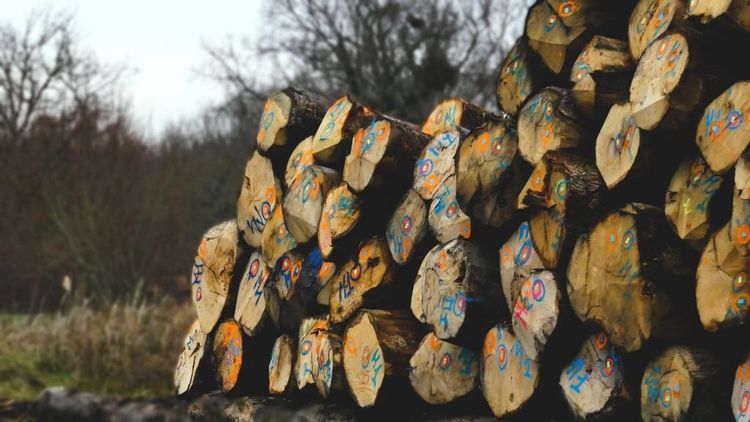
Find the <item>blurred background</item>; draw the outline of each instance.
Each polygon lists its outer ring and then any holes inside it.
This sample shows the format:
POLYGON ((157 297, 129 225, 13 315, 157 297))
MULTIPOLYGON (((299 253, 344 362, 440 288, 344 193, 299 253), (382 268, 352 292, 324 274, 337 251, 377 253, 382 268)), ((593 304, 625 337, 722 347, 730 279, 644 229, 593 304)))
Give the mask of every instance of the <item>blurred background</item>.
POLYGON ((127 396, 167 396, 172 392, 172 374, 185 332, 195 316, 189 296, 188 275, 201 233, 214 223, 233 217, 245 161, 255 146, 256 127, 265 98, 272 91, 292 84, 334 95, 347 93, 380 111, 420 124, 440 98, 458 95, 494 111, 496 68, 522 29, 528 0, 293 0, 71 1, 56 2, 0 0, 0 265, 0 401, 34 399, 46 386, 59 384, 127 396))

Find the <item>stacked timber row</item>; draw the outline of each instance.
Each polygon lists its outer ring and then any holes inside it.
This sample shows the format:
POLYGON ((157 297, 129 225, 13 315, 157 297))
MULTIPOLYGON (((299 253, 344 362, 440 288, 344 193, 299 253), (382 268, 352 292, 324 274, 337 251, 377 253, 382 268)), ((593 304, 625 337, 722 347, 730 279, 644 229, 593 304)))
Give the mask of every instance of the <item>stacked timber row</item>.
POLYGON ((457 97, 442 100, 420 126, 385 115, 349 96, 334 98, 290 87, 267 98, 257 136, 257 149, 249 156, 234 218, 208 230, 199 245, 192 272, 192 293, 198 317, 188 335, 174 376, 178 394, 190 396, 217 389, 235 394, 278 394, 348 401, 359 407, 452 404, 456 409, 531 420, 609 419, 628 420, 750 420, 750 338, 746 329, 750 300, 750 69, 742 60, 750 51, 750 3, 742 0, 630 0, 613 2, 540 0, 529 9, 525 31, 499 66, 495 113, 457 97))

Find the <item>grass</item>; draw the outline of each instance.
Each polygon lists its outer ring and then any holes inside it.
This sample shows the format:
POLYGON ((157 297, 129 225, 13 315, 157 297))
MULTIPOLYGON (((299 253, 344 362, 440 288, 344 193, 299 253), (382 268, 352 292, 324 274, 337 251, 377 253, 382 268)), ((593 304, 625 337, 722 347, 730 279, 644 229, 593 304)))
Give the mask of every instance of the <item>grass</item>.
POLYGON ((26 400, 35 399, 44 388, 54 385, 64 385, 82 389, 131 397, 150 397, 167 396, 173 393, 172 375, 185 333, 195 316, 192 306, 171 301, 164 301, 159 303, 139 303, 133 302, 117 303, 102 309, 96 309, 84 305, 74 306, 64 311, 32 315, 0 314, 0 399, 26 400))

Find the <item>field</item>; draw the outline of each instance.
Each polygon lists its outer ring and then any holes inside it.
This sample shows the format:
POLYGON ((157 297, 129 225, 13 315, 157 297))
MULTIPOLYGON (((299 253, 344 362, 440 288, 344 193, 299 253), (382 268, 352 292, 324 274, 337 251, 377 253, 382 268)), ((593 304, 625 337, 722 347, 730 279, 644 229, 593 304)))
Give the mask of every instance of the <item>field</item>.
POLYGON ((47 386, 64 385, 81 389, 131 397, 159 397, 172 395, 172 374, 183 336, 195 316, 191 304, 179 304, 171 300, 158 303, 122 302, 98 309, 81 304, 55 313, 43 313, 34 315, 0 314, 0 333, 4 334, 0 346, 0 400, 33 400, 47 386))

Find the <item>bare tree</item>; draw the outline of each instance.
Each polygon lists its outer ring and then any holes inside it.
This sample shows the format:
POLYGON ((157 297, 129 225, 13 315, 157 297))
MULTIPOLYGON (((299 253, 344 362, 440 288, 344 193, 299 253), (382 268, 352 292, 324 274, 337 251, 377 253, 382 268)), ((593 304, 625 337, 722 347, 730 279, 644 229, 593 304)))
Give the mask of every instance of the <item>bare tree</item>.
POLYGON ((79 109, 96 101, 101 90, 112 85, 119 77, 124 68, 105 68, 90 54, 79 49, 71 14, 57 11, 34 11, 28 18, 23 28, 17 28, 7 23, 0 24, 0 134, 6 135, 8 139, 17 142, 22 134, 26 132, 35 117, 51 113, 60 114, 72 109, 79 109))
POLYGON ((430 1, 380 0, 275 0, 267 5, 267 33, 258 43, 247 42, 206 47, 212 62, 211 75, 236 92, 259 98, 269 87, 259 83, 265 76, 274 86, 295 83, 330 93, 346 92, 381 111, 414 121, 421 121, 441 97, 458 95, 490 108, 494 92, 493 85, 497 66, 522 29, 527 0, 478 0, 468 1, 434 0, 430 1), (272 71, 263 76, 263 65, 270 66, 272 71))

